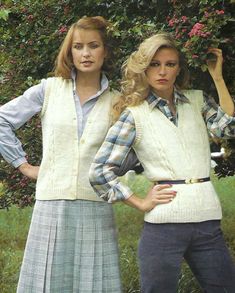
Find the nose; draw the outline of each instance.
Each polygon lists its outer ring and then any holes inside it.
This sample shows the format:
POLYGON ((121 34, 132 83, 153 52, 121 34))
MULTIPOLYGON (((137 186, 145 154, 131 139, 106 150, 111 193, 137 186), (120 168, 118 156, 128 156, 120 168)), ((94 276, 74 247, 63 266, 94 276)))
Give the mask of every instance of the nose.
POLYGON ((159 69, 159 74, 162 76, 166 75, 166 69, 165 65, 161 65, 159 69))
POLYGON ((82 51, 82 55, 85 57, 91 56, 90 55, 90 50, 88 46, 84 46, 82 51))

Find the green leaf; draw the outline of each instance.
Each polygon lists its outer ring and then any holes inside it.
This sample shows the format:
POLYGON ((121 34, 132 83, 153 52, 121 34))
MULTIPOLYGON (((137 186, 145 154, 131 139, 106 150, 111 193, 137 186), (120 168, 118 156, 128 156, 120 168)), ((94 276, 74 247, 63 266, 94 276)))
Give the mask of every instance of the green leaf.
POLYGON ((2 20, 7 21, 9 16, 10 10, 5 9, 1 9, 0 12, 0 19, 4 19, 2 20))
POLYGON ((202 64, 201 66, 201 70, 204 72, 207 71, 207 67, 208 68, 206 64, 202 64))

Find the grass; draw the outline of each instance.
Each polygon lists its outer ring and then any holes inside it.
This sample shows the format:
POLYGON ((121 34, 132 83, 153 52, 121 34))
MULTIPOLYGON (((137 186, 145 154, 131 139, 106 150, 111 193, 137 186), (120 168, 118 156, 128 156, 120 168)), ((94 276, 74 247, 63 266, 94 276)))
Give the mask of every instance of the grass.
MULTIPOLYGON (((0 210, 0 293, 15 293, 24 247, 31 218, 32 208, 19 209, 14 206, 8 210, 0 210)), ((123 281, 124 293, 135 293, 140 292, 139 287, 139 276, 136 251, 137 251, 138 241, 143 224, 143 214, 125 205, 119 203, 114 205, 116 220, 119 236, 120 258, 122 279, 123 281)), ((222 203, 224 217, 222 221, 222 225, 225 237, 232 254, 235 258, 235 203, 235 177, 228 177, 220 180, 213 178, 214 184, 222 203)), ((188 267, 184 263, 178 293, 196 293, 200 292, 197 284, 188 267)), ((142 176, 138 175, 130 185, 134 192, 138 194, 145 194, 150 186, 142 176)), ((3 189, 0 183, 0 196, 3 189)))

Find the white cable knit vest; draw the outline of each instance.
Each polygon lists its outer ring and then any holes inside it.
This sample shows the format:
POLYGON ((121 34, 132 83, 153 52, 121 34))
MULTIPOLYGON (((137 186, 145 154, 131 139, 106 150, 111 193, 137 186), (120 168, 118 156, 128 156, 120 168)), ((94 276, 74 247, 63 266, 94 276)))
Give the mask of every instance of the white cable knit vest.
POLYGON ((84 131, 80 140, 78 138, 77 117, 72 87, 72 81, 60 78, 48 78, 46 88, 45 99, 41 115, 42 121, 43 143, 43 156, 39 172, 36 189, 36 199, 41 200, 56 200, 60 199, 73 200, 80 199, 96 201, 104 201, 98 197, 89 183, 88 172, 95 155, 102 143, 111 124, 110 110, 117 92, 111 92, 107 90, 99 97, 94 107, 89 114, 84 131))
MULTIPOLYGON (((137 134, 134 149, 139 159, 145 170, 145 175, 150 181, 167 180, 175 180, 195 178, 202 178, 210 176, 210 152, 207 129, 201 114, 201 110, 203 102, 203 96, 201 91, 190 90, 184 92, 185 96, 189 99, 190 103, 179 103, 177 110, 178 112, 178 126, 176 126, 159 110, 155 108, 151 109, 146 101, 139 106, 129 108, 133 115, 135 121, 137 134)), ((205 183, 183 184, 174 184, 172 189, 177 191, 177 195, 172 202, 156 206, 153 210, 145 214, 145 221, 153 223, 163 223, 198 222, 215 219, 220 219, 222 216, 220 203, 216 193, 211 182, 203 182, 205 183)))

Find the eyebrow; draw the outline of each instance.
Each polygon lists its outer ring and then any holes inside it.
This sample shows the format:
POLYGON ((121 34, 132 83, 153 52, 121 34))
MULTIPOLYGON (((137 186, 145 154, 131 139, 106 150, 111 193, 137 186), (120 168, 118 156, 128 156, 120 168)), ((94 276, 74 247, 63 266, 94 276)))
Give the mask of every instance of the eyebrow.
MULTIPOLYGON (((171 59, 169 60, 165 61, 167 62, 178 62, 178 60, 176 59, 171 59)), ((160 62, 160 60, 156 59, 152 59, 151 62, 155 62, 154 61, 156 62, 160 62)))
MULTIPOLYGON (((87 44, 98 43, 100 44, 101 42, 97 40, 98 41, 95 40, 90 42, 87 44)), ((84 44, 82 42, 74 41, 73 44, 84 44)))

